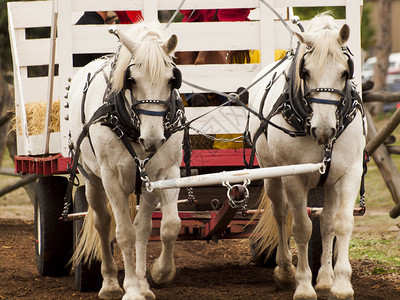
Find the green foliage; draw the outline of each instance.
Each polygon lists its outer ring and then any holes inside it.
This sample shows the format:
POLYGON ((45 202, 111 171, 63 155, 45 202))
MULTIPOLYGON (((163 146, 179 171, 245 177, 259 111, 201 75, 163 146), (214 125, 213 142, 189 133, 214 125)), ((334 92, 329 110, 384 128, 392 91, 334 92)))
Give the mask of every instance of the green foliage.
POLYGON ((361 47, 365 50, 367 50, 374 45, 376 41, 375 38, 375 28, 370 25, 371 23, 371 6, 364 5, 363 8, 363 13, 361 23, 361 47))
POLYGON ((311 19, 318 14, 325 12, 330 11, 334 18, 344 19, 345 17, 345 7, 338 6, 336 7, 331 7, 325 6, 323 7, 298 7, 294 8, 294 14, 298 16, 299 16, 300 20, 309 20, 311 19))
MULTIPOLYGON (((361 47, 365 50, 367 50, 375 44, 375 37, 374 39, 375 31, 371 24, 371 6, 363 5, 363 13, 361 23, 361 47)), ((294 14, 299 16, 301 20, 307 20, 311 19, 316 15, 328 11, 330 11, 333 17, 343 19, 346 17, 345 7, 327 7, 300 7, 294 8, 294 14)))

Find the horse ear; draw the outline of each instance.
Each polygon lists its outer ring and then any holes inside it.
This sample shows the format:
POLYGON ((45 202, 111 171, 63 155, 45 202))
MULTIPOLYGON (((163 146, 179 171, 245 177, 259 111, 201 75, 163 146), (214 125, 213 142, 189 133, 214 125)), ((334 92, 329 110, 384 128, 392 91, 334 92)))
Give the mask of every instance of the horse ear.
POLYGON ((314 36, 310 34, 305 33, 301 33, 295 32, 294 33, 301 43, 303 43, 307 45, 308 46, 312 46, 314 42, 314 36))
POLYGON ((164 44, 163 46, 162 46, 165 51, 168 55, 172 53, 175 49, 177 45, 177 41, 178 41, 177 37, 174 33, 164 44))
POLYGON ((118 35, 121 43, 133 54, 136 50, 138 48, 138 44, 134 41, 127 35, 123 32, 122 31, 118 31, 118 35))
POLYGON ((341 45, 345 43, 349 39, 350 33, 350 27, 346 24, 344 24, 340 30, 339 35, 339 42, 341 45))

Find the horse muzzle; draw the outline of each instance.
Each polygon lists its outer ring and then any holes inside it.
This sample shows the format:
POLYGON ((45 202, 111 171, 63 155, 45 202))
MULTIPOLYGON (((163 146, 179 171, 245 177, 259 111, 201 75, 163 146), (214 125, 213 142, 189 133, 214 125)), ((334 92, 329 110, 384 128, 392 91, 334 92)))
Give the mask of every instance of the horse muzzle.
POLYGON ((310 133, 314 140, 318 145, 326 145, 330 144, 331 140, 335 137, 336 133, 336 128, 327 128, 325 129, 317 127, 312 127, 310 131, 310 133))
POLYGON ((145 152, 155 153, 161 146, 165 143, 166 139, 165 137, 157 139, 145 139, 141 137, 139 139, 139 143, 142 147, 145 152))

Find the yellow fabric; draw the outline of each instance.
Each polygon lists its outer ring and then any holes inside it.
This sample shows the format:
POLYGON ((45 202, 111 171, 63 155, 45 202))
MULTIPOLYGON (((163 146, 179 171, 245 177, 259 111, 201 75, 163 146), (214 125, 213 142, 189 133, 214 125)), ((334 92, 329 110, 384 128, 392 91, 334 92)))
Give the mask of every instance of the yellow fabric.
POLYGON ((260 51, 258 50, 249 50, 250 59, 250 63, 254 64, 259 63, 261 62, 260 51))
MULTIPOLYGON (((243 143, 233 142, 227 142, 227 143, 216 140, 213 145, 214 150, 215 149, 239 149, 243 148, 243 143)), ((260 52, 259 50, 249 50, 250 59, 250 63, 261 63, 260 52)), ((221 139, 227 139, 231 140, 234 138, 241 136, 241 134, 218 134, 217 133, 216 138, 221 139)), ((275 49, 275 61, 282 59, 286 55, 286 51, 282 49, 275 49)))
POLYGON ((285 57, 287 51, 282 49, 275 49, 275 61, 282 59, 285 57))

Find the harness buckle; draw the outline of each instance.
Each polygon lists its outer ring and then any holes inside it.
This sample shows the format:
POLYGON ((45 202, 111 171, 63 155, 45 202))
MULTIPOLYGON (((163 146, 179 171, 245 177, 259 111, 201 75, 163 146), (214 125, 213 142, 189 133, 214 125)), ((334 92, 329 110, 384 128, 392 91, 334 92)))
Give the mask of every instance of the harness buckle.
POLYGON ((139 159, 141 158, 136 157, 134 158, 136 163, 137 163, 140 173, 144 172, 145 168, 145 166, 149 160, 149 158, 147 158, 143 160, 139 159))
POLYGON ((117 135, 118 139, 120 139, 125 135, 121 128, 119 126, 115 126, 110 129, 117 135))

